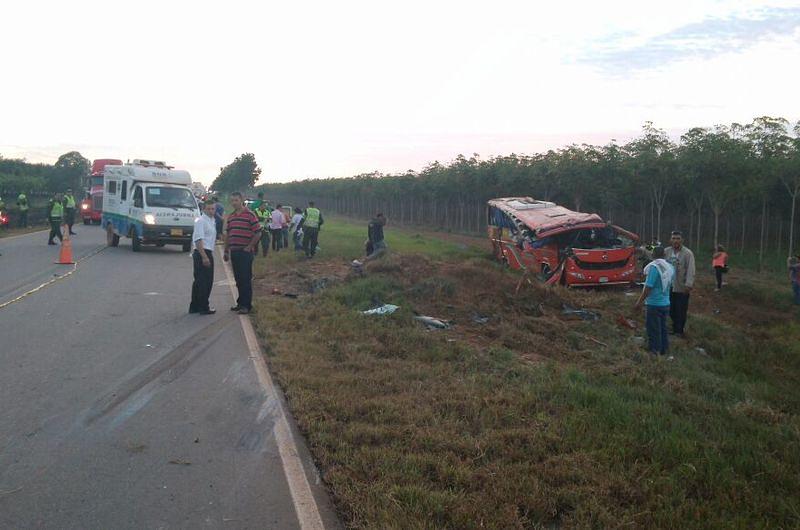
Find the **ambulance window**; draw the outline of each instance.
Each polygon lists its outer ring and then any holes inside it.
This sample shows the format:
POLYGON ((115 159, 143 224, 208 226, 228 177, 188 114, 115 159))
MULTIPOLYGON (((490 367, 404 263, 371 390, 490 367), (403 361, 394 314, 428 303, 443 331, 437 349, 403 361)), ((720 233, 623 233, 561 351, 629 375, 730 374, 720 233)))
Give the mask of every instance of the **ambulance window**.
POLYGON ((108 182, 107 189, 107 193, 110 195, 116 195, 117 181, 113 180, 109 180, 108 182))
POLYGON ((143 208, 143 195, 141 186, 136 186, 133 193, 133 197, 134 207, 143 208))
POLYGON ((120 198, 122 199, 120 200, 126 200, 127 198, 127 181, 123 181, 120 198))

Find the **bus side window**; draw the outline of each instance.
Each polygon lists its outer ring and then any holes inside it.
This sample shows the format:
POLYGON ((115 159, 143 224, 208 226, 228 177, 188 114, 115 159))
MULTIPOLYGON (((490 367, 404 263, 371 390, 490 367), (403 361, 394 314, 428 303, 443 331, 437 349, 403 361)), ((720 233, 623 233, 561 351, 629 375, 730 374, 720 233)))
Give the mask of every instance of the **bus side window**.
POLYGON ((127 200, 127 187, 128 181, 123 181, 120 197, 122 201, 127 200))
POLYGON ((133 206, 139 208, 143 208, 143 195, 141 186, 136 186, 134 190, 133 197, 133 206))
POLYGON ((107 186, 107 190, 106 190, 109 195, 116 195, 117 181, 113 180, 109 180, 107 186))

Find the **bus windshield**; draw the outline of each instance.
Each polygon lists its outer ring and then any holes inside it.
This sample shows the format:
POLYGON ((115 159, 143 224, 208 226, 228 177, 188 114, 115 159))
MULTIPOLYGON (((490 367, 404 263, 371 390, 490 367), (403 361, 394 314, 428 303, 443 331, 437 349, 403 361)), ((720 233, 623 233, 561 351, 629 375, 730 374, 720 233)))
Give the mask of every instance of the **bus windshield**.
POLYGON ((192 193, 187 188, 178 188, 159 186, 148 186, 146 189, 146 205, 153 207, 159 207, 182 208, 196 209, 197 205, 192 193))

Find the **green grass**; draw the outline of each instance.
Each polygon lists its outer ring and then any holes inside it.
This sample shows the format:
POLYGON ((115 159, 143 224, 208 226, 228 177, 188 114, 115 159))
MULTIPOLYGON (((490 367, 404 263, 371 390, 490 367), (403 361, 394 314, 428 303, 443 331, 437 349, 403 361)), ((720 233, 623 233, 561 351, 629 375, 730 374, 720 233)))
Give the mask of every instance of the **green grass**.
MULTIPOLYGON (((549 527, 738 528, 800 527, 800 326, 793 319, 785 287, 738 277, 718 300, 697 304, 690 321, 691 341, 673 344, 674 362, 641 352, 627 331, 615 326, 614 315, 626 311, 633 300, 619 292, 564 291, 536 287, 511 297, 517 276, 496 267, 477 250, 389 227, 386 231, 393 254, 369 266, 366 277, 340 281, 320 293, 275 305, 267 295, 257 299, 255 321, 273 369, 347 526, 359 528, 522 528, 549 527), (413 310, 457 321, 453 331, 428 331, 412 320, 413 310), (600 322, 564 321, 559 314, 563 302, 600 311, 600 322), (378 318, 358 314, 378 300, 402 306, 395 314, 378 318), (477 311, 492 318, 487 325, 473 324, 470 316, 477 311), (719 314, 704 309, 718 304, 726 310, 719 314), (771 318, 749 319, 751 312, 771 318), (590 337, 610 345, 601 348, 590 337)), ((365 227, 334 218, 324 229, 315 266, 346 267, 345 261, 359 255, 365 227)), ((258 262, 259 279, 302 267, 288 251, 258 262)), ((709 296, 710 275, 703 275, 696 296, 709 296)))

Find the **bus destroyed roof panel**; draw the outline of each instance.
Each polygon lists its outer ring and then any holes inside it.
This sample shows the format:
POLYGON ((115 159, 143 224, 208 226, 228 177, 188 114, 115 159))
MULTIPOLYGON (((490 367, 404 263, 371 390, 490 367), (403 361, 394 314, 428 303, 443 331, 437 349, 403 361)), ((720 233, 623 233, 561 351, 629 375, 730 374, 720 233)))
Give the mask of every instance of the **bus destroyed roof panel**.
POLYGON ((585 228, 605 226, 603 219, 598 214, 575 212, 551 202, 533 200, 530 196, 496 199, 489 201, 490 205, 498 208, 512 215, 534 232, 537 237, 552 235, 580 227, 585 228))

